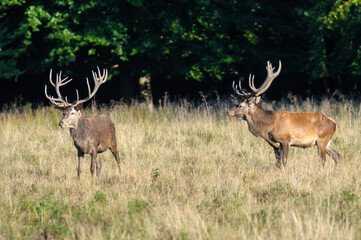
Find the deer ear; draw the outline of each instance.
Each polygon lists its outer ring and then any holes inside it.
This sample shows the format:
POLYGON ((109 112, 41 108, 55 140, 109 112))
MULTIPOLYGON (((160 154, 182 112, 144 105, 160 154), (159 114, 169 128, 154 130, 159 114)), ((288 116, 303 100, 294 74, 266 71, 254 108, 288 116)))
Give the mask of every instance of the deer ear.
POLYGON ((77 108, 74 108, 78 111, 83 110, 83 105, 81 104, 75 107, 77 108))
POLYGON ((256 104, 254 103, 258 104, 261 98, 262 97, 258 96, 254 98, 253 98, 249 101, 249 105, 256 104))

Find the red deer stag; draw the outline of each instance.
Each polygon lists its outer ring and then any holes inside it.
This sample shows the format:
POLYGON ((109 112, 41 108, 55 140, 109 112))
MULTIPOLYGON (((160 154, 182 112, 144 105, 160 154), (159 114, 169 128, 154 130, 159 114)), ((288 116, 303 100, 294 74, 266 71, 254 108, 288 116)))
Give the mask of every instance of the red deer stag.
POLYGON ((326 153, 332 157, 337 165, 340 160, 340 154, 330 147, 330 140, 337 128, 334 120, 323 114, 318 112, 288 112, 284 111, 276 112, 264 109, 258 105, 262 94, 269 88, 273 80, 280 74, 281 68, 281 61, 279 61, 279 69, 274 73, 274 68, 268 60, 266 67, 267 71, 267 76, 264 82, 259 88, 255 88, 254 81, 254 75, 249 75, 249 86, 252 92, 247 92, 242 89, 240 81, 238 86, 233 82, 232 88, 236 94, 240 96, 242 100, 239 104, 227 111, 228 116, 240 118, 246 121, 250 132, 257 137, 261 137, 265 140, 273 147, 277 161, 277 166, 281 168, 281 164, 286 167, 288 155, 289 147, 293 146, 305 148, 317 145, 319 150, 320 159, 320 163, 323 168, 326 160, 326 153))
POLYGON ((47 87, 45 84, 45 95, 50 101, 52 103, 63 110, 63 117, 59 123, 60 127, 70 127, 70 134, 78 151, 78 170, 77 174, 79 180, 82 169, 82 163, 84 158, 84 154, 91 154, 91 165, 90 169, 93 181, 94 179, 95 164, 96 166, 96 176, 99 178, 102 166, 98 154, 110 149, 117 161, 119 172, 121 171, 119 154, 117 150, 117 146, 114 125, 110 118, 104 115, 84 117, 76 107, 92 98, 97 91, 100 85, 106 82, 108 73, 105 69, 102 75, 98 67, 98 74, 92 71, 94 82, 94 88, 92 92, 87 78, 87 82, 89 97, 79 100, 79 94, 77 89, 77 100, 73 103, 68 102, 67 97, 63 98, 60 92, 59 88, 73 80, 66 77, 62 80, 61 73, 57 74, 55 84, 52 80, 52 71, 51 69, 49 78, 50 82, 55 88, 58 97, 56 98, 47 94, 47 87))

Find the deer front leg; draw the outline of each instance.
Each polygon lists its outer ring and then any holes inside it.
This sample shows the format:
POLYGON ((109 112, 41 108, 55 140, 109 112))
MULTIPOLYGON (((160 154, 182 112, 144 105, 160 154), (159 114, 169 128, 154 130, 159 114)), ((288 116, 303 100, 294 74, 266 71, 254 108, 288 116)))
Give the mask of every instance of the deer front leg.
POLYGON ((282 145, 281 143, 276 141, 274 137, 271 133, 268 133, 268 136, 263 138, 273 147, 276 159, 276 166, 279 168, 281 168, 282 163, 281 162, 281 158, 283 154, 283 150, 282 145))
POLYGON ((80 176, 82 171, 82 165, 84 158, 84 153, 80 151, 78 151, 78 165, 77 174, 78 180, 80 180, 80 176))
POLYGON ((93 181, 94 179, 95 166, 96 162, 97 156, 97 151, 93 151, 91 154, 91 162, 90 169, 92 177, 93 181))

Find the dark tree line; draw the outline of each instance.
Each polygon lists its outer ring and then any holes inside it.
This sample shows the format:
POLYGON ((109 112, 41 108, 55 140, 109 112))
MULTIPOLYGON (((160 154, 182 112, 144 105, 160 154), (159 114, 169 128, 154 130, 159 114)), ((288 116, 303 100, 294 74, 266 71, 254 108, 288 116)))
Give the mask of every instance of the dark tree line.
POLYGON ((171 96, 195 96, 199 90, 208 91, 217 90, 221 93, 228 93, 231 81, 241 78, 247 79, 250 72, 256 74, 256 81, 262 81, 265 75, 264 67, 268 59, 275 64, 282 59, 283 67, 282 72, 269 93, 277 98, 290 92, 303 95, 311 95, 331 94, 337 89, 345 93, 358 92, 360 88, 358 84, 361 73, 361 1, 356 0, 342 1, 325 0, 321 1, 249 0, 239 1, 203 0, 183 1, 185 0, 161 1, 130 0, 126 1, 106 0, 79 1, 71 0, 42 1, 38 0, 2 0, 0 4, 0 78, 2 87, 0 101, 5 102, 12 101, 21 94, 26 101, 44 101, 43 87, 48 80, 49 70, 58 71, 63 70, 65 74, 77 79, 69 89, 65 87, 64 91, 74 95, 73 89, 85 87, 84 80, 96 66, 110 69, 109 84, 100 97, 118 100, 122 97, 130 98, 138 94, 139 78, 146 75, 151 76, 151 88, 155 100, 163 96, 164 92, 168 92, 171 96))

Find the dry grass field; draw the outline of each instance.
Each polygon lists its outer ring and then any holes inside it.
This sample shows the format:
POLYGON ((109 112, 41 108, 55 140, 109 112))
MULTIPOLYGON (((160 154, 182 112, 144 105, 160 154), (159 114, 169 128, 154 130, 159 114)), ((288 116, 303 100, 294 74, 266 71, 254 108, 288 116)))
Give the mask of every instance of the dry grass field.
POLYGON ((342 154, 341 165, 337 167, 331 158, 327 157, 325 168, 320 171, 317 147, 307 149, 291 148, 286 172, 276 168, 273 150, 263 139, 254 137, 248 130, 246 123, 240 120, 227 118, 224 109, 228 103, 209 103, 196 107, 186 101, 170 103, 151 109, 146 105, 136 103, 129 105, 117 104, 112 107, 82 111, 86 115, 106 114, 111 117, 116 127, 119 152, 123 161, 121 176, 117 171, 116 163, 110 151, 100 154, 103 165, 101 178, 92 184, 90 172, 90 155, 86 156, 81 181, 76 178, 77 154, 68 130, 57 127, 63 113, 55 108, 43 107, 33 110, 29 107, 10 108, 0 113, 0 239, 361 239, 361 140, 361 117, 360 104, 347 101, 337 103, 327 100, 315 103, 309 100, 304 102, 262 103, 263 107, 275 110, 304 111, 321 111, 337 121, 338 130, 332 139, 332 146, 342 154))

